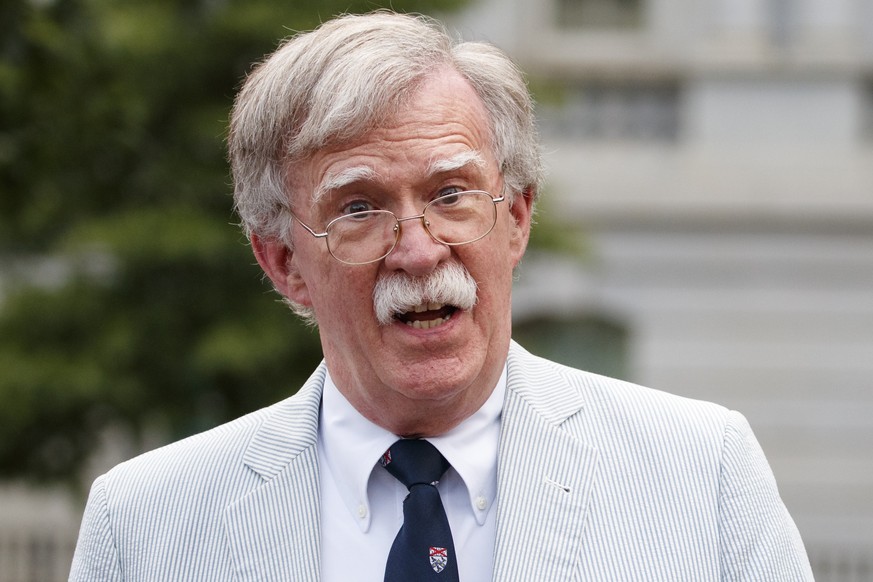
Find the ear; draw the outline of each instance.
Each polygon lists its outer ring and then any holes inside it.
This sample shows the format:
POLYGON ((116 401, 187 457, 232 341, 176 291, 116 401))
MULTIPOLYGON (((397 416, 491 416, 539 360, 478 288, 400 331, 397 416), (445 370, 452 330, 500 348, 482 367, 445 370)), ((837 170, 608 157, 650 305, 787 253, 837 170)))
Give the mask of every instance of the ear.
POLYGON ((510 213, 513 219, 510 246, 516 267, 525 252, 529 239, 532 220, 533 206, 534 200, 536 193, 535 187, 527 187, 518 194, 515 197, 509 208, 510 213))
POLYGON ((257 261, 278 292, 291 301, 302 306, 311 307, 311 303, 307 286, 300 273, 295 263, 295 258, 293 250, 279 240, 262 238, 256 235, 252 235, 251 242, 254 254, 257 261))

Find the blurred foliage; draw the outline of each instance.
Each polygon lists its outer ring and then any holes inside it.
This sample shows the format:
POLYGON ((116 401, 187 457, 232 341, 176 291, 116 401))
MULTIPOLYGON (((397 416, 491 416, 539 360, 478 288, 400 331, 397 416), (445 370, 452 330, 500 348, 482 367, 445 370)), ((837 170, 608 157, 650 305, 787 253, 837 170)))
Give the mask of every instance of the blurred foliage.
POLYGON ((561 214, 552 207, 552 199, 547 191, 540 193, 536 202, 532 228, 530 233, 529 246, 531 252, 544 256, 560 256, 585 261, 590 259, 591 255, 590 243, 585 232, 576 224, 561 219, 561 214))
MULTIPOLYGON (((381 5, 371 0, 268 1, 259 0, 3 0, 0 8, 0 342, 0 476, 76 485, 107 427, 120 430, 136 443, 158 426, 168 441, 202 430, 290 395, 321 358, 316 333, 298 322, 270 291, 234 221, 224 146, 228 113, 234 93, 251 64, 273 50, 279 38, 313 27, 336 13, 368 11, 381 5)), ((394 0, 383 3, 401 12, 455 9, 463 0, 394 0)))

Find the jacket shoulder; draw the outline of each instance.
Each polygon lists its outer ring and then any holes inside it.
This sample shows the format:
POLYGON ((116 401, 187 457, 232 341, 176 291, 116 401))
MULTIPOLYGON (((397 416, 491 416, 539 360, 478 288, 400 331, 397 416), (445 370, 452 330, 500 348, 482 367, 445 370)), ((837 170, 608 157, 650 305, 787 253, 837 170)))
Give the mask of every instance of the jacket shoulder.
POLYGON ((711 402, 680 396, 664 391, 570 367, 529 353, 516 343, 512 345, 510 360, 519 369, 523 370, 530 391, 536 393, 570 390, 581 397, 585 414, 596 419, 617 421, 621 420, 630 428, 637 426, 651 428, 655 425, 677 423, 683 425, 699 425, 714 429, 722 436, 730 412, 726 407, 711 402))

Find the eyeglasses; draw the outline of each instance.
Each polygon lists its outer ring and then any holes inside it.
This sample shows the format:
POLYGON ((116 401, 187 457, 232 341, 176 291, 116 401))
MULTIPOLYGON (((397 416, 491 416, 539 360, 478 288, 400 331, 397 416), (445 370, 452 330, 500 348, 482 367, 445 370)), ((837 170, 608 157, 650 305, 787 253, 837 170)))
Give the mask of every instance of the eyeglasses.
POLYGON ((506 200, 504 195, 495 198, 485 191, 471 190, 451 194, 434 199, 425 206, 421 214, 402 218, 387 210, 373 210, 353 213, 341 216, 330 221, 321 234, 304 223, 292 211, 291 214, 313 237, 325 239, 330 254, 341 262, 352 265, 368 264, 383 259, 393 251, 401 235, 401 222, 420 220, 427 233, 437 242, 450 246, 458 246, 478 241, 490 233, 496 223, 498 203, 506 200))

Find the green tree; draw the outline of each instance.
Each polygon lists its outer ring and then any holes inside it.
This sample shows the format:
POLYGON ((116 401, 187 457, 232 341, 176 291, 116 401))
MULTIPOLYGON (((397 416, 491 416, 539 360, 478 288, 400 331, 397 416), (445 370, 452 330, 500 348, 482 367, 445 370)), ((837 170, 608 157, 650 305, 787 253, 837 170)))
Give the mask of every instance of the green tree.
MULTIPOLYGON (((234 220, 224 148, 227 120, 233 94, 251 64, 273 50, 277 40, 340 12, 360 12, 379 7, 374 1, 158 0, 6 0, 0 7, 0 477, 23 477, 37 481, 78 483, 82 467, 108 426, 121 431, 135 442, 157 426, 168 440, 199 431, 291 394, 321 357, 316 332, 303 326, 271 295, 234 220)), ((398 10, 426 12, 456 8, 463 0, 395 0, 384 3, 398 10)))

